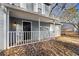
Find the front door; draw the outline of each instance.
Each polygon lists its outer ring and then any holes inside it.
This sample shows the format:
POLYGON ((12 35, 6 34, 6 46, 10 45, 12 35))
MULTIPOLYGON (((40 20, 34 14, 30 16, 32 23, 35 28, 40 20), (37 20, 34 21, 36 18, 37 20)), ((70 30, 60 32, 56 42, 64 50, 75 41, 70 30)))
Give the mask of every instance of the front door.
POLYGON ((31 22, 23 22, 23 26, 24 36, 24 40, 30 40, 31 38, 31 22))

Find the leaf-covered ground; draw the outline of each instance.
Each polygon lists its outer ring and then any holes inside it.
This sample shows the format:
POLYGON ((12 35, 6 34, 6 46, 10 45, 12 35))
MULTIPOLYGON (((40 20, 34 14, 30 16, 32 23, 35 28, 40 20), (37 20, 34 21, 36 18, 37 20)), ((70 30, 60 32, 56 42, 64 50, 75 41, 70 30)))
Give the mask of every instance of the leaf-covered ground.
POLYGON ((59 37, 54 40, 52 39, 48 41, 45 41, 31 44, 25 45, 20 46, 8 49, 1 52, 0 55, 6 56, 4 55, 11 56, 17 56, 15 55, 20 56, 75 56, 79 55, 79 38, 77 37, 73 37, 64 35, 64 36, 59 37))

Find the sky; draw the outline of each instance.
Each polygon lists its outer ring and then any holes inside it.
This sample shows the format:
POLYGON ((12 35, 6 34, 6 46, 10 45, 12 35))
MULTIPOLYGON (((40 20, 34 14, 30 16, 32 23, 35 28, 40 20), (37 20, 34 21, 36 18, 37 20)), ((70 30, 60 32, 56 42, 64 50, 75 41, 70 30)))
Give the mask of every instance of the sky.
MULTIPOLYGON (((53 9, 52 14, 54 14, 56 16, 61 16, 61 15, 63 11, 63 9, 62 11, 60 7, 64 4, 63 3, 59 3, 58 6, 57 6, 53 9)), ((67 9, 71 7, 75 6, 76 9, 79 9, 79 4, 75 3, 67 3, 65 7, 65 9, 67 9)), ((52 8, 54 5, 53 3, 52 8)))
POLYGON ((75 8, 79 10, 79 4, 78 2, 75 8))
MULTIPOLYGON (((59 17, 62 16, 63 16, 64 12, 63 14, 63 9, 62 11, 60 7, 64 4, 63 3, 59 3, 58 6, 57 6, 53 9, 52 14, 59 17)), ((78 10, 77 12, 79 12, 79 7, 79 3, 67 3, 65 7, 65 9, 72 8, 70 7, 75 7, 77 11, 78 10)), ((79 19, 75 20, 78 21, 79 21, 79 19)), ((55 4, 52 5, 52 6, 53 7, 55 4)), ((74 21, 73 20, 73 22, 74 22, 74 21)))

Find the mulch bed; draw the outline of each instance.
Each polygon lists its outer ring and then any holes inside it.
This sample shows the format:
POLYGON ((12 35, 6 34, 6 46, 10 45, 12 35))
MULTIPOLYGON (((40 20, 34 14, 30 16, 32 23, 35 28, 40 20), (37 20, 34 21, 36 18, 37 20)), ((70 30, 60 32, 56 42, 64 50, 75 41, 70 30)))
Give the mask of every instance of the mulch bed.
POLYGON ((76 45, 66 43, 64 42, 65 43, 58 41, 54 40, 50 40, 48 41, 40 42, 26 45, 19 46, 8 49, 5 50, 0 53, 1 56, 75 56, 79 55, 79 51, 78 47, 74 46, 76 45))

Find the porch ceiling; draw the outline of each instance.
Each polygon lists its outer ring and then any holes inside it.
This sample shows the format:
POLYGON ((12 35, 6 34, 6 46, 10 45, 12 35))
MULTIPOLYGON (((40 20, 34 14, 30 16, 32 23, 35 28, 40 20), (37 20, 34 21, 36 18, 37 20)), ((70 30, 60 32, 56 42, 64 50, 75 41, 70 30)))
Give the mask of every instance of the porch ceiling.
POLYGON ((32 13, 19 10, 13 9, 9 9, 10 13, 10 17, 11 16, 19 18, 31 20, 35 21, 39 21, 39 17, 41 22, 46 22, 53 23, 53 19, 43 16, 32 13))

